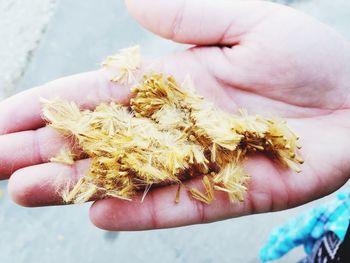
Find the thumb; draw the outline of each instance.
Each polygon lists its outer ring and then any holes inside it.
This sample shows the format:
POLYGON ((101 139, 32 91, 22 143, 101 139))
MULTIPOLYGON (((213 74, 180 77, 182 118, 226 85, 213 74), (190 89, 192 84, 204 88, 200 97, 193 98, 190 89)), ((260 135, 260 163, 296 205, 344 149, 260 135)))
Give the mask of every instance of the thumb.
POLYGON ((182 43, 200 45, 212 45, 216 44, 225 45, 231 45, 239 43, 242 36, 249 31, 273 10, 280 5, 262 1, 253 1, 215 0, 126 0, 127 7, 132 16, 143 26, 154 33, 171 40, 182 43))

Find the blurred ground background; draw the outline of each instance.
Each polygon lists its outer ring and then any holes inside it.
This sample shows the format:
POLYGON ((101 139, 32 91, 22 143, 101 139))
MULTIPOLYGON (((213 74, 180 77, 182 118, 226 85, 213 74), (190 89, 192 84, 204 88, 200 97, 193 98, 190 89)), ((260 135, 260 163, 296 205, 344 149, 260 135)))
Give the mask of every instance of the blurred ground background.
MULTIPOLYGON (((0 262, 15 263, 49 262, 53 263, 90 262, 247 262, 259 262, 258 253, 272 228, 283 223, 307 207, 314 206, 315 202, 302 207, 281 212, 240 218, 211 224, 173 229, 142 232, 107 232, 94 228, 88 220, 88 205, 27 209, 19 207, 9 201, 6 191, 6 182, 0 182, 0 262)), ((29 1, 13 0, 0 0, 0 97, 4 98, 14 93, 62 76, 98 68, 101 59, 123 47, 138 43, 142 46, 144 55, 156 56, 184 48, 179 45, 158 38, 140 28, 128 15, 121 0, 102 0, 98 1, 88 0, 33 0, 29 1)), ((350 39, 350 2, 346 0, 287 0, 278 2, 291 5, 310 14, 331 25, 350 39)), ((279 262, 296 262, 303 254, 302 249, 297 249, 279 262)))

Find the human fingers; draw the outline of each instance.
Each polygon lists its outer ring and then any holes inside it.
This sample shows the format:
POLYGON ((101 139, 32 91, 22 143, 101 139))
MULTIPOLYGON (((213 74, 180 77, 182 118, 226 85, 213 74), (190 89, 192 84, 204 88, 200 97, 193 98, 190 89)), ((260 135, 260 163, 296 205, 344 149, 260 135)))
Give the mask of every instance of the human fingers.
POLYGON ((87 173, 90 161, 89 159, 77 161, 74 165, 67 165, 56 163, 46 163, 27 167, 17 170, 10 178, 8 187, 10 196, 17 204, 28 207, 33 207, 64 204, 62 194, 64 190, 74 185, 78 180, 81 177, 87 173))
POLYGON ((206 0, 175 0, 171 1, 163 0, 145 0, 141 1, 135 0, 126 0, 126 4, 131 15, 142 25, 147 29, 163 37, 177 42, 198 45, 213 45, 217 44, 226 45, 233 45, 239 43, 243 35, 254 27, 265 17, 270 13, 277 8, 282 8, 279 5, 263 1, 232 1, 222 0, 218 1, 206 0))
POLYGON ((59 134, 51 128, 46 127, 35 130, 24 131, 0 136, 0 146, 1 150, 0 155, 0 179, 7 179, 12 173, 21 168, 47 162, 52 157, 59 153, 59 151, 65 144, 69 143, 63 136, 59 134))
POLYGON ((110 81, 110 79, 103 70, 99 70, 61 78, 34 88, 27 90, 8 98, 0 103, 0 134, 5 134, 34 129, 42 127, 45 123, 41 116, 42 105, 39 98, 52 99, 58 97, 63 99, 77 102, 82 108, 91 108, 104 101, 112 99, 124 104, 128 99, 129 93, 129 89, 116 84, 110 81))

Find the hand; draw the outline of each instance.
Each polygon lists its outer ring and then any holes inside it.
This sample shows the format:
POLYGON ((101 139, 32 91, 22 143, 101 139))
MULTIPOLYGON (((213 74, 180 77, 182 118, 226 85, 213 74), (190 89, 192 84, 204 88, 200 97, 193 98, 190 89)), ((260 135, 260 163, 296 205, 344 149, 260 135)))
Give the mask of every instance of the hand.
MULTIPOLYGON (((197 47, 160 59, 157 64, 163 72, 172 74, 181 81, 187 73, 192 75, 199 93, 228 112, 236 112, 237 108, 246 108, 250 114, 268 114, 286 118, 290 126, 300 135, 302 148, 301 154, 305 161, 300 174, 281 169, 263 156, 252 156, 246 163, 246 170, 252 177, 244 203, 230 203, 225 193, 218 193, 212 205, 205 205, 192 199, 183 188, 179 205, 174 203, 176 186, 168 186, 151 190, 143 203, 109 199, 97 201, 91 207, 90 214, 92 221, 99 227, 112 230, 134 230, 170 227, 215 221, 248 214, 280 210, 296 206, 328 194, 337 189, 347 181, 350 170, 350 108, 350 44, 331 29, 321 23, 290 8, 262 1, 158 0, 127 0, 127 5, 131 13, 144 27, 161 36, 177 42, 191 44, 197 47)), ((49 98, 57 96, 69 100, 73 100, 85 107, 90 108, 111 97, 122 104, 129 100, 129 90, 111 83, 102 71, 95 71, 57 80, 14 96, 0 103, 0 129, 3 134, 0 138, 0 172, 3 180, 10 176, 9 190, 13 199, 18 203, 25 206, 57 205, 62 202, 55 186, 70 178, 84 175, 88 168, 89 160, 82 160, 72 167, 48 162, 49 158, 57 153, 64 141, 56 132, 46 127, 40 115, 41 111, 39 97, 49 98)), ((200 185, 200 177, 185 183, 192 185, 200 185)))

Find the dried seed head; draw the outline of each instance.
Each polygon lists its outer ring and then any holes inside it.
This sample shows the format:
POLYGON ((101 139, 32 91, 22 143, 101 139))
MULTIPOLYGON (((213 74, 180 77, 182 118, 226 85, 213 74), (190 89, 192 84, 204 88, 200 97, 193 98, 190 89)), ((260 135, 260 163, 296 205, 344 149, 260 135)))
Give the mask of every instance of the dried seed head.
POLYGON ((106 69, 113 74, 110 81, 121 83, 119 84, 130 84, 134 83, 136 79, 135 76, 136 71, 139 70, 141 63, 141 59, 140 50, 139 46, 136 46, 128 48, 122 49, 116 54, 108 57, 103 61, 102 66, 106 69), (114 72, 117 72, 117 75, 114 75, 114 72))
MULTIPOLYGON (((284 121, 276 119, 267 119, 260 116, 250 116, 242 109, 239 115, 230 115, 216 108, 195 93, 194 85, 189 76, 181 86, 171 76, 165 79, 162 74, 145 75, 142 82, 131 88, 133 97, 130 101, 130 108, 112 102, 99 104, 94 110, 80 110, 75 103, 56 99, 51 101, 43 100, 43 117, 49 125, 64 134, 74 137, 85 155, 92 159, 89 173, 82 177, 74 187, 64 191, 63 198, 66 202, 86 202, 94 196, 108 196, 131 200, 137 191, 144 190, 145 197, 152 185, 177 184, 189 177, 204 175, 203 179, 204 193, 191 187, 189 191, 194 198, 207 204, 214 200, 214 190, 227 192, 231 201, 243 201, 248 184, 249 178, 242 167, 242 162, 250 152, 261 152, 273 157, 277 161, 297 171, 302 161, 298 154, 298 137, 289 129, 284 121)), ((120 81, 130 78, 130 74, 139 67, 138 49, 133 47, 107 59, 104 64, 107 67, 116 67, 120 75, 114 79, 120 81)), ((61 153, 51 160, 72 164, 75 159, 63 148, 61 153)), ((179 202, 179 195, 175 198, 179 202)))

